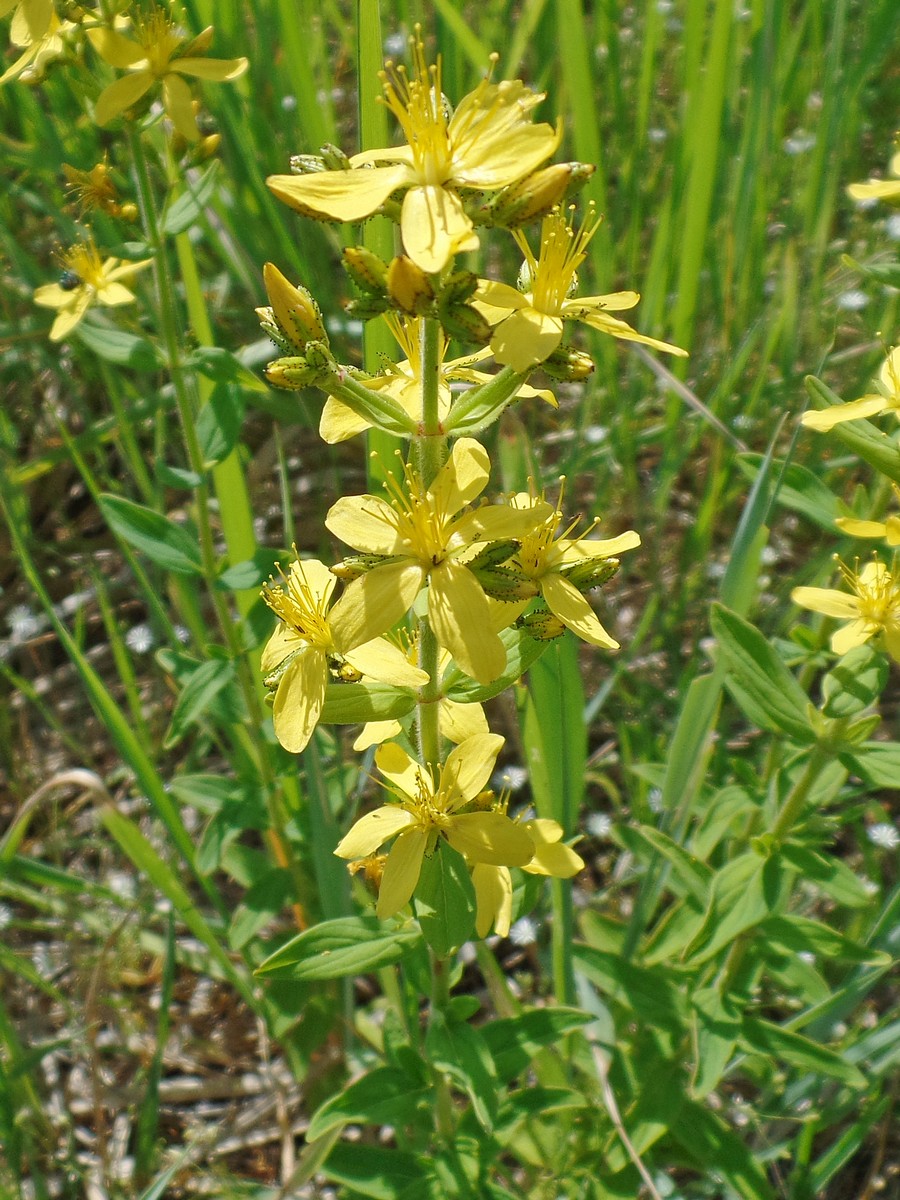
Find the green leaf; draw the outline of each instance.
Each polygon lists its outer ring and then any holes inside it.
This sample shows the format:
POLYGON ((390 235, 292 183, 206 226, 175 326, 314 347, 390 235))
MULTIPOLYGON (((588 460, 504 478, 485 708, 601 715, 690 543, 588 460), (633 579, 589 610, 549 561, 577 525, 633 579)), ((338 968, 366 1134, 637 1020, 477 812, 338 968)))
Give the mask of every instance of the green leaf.
POLYGON ((179 489, 192 490, 200 486, 203 480, 201 475, 192 471, 170 465, 160 461, 155 465, 155 474, 158 481, 164 486, 179 489))
POLYGON ((256 974, 288 979, 329 979, 364 973, 398 961, 422 942, 422 934, 417 925, 410 922, 395 928, 370 917, 357 916, 325 921, 299 934, 267 958, 256 970, 256 974))
POLYGON ((741 1032, 740 1008, 731 998, 721 995, 716 987, 706 987, 695 991, 692 997, 695 1053, 694 1060, 694 1073, 691 1083, 691 1095, 698 1099, 704 1098, 717 1086, 733 1056, 735 1047, 741 1032))
POLYGON ((767 941, 794 954, 812 954, 827 960, 833 959, 882 966, 890 965, 891 959, 888 954, 852 941, 825 924, 797 915, 786 917, 773 916, 764 922, 761 929, 767 941))
POLYGON ((670 1126, 671 1133, 690 1161, 708 1176, 722 1175, 740 1200, 774 1200, 774 1194, 760 1165, 742 1138, 730 1129, 703 1104, 689 1101, 682 1105, 670 1126))
POLYGON ((227 688, 235 688, 236 678, 234 663, 225 659, 212 659, 202 664, 193 672, 179 697, 174 709, 168 730, 163 741, 163 749, 170 750, 181 741, 190 727, 206 717, 216 698, 227 688))
POLYGON ((872 894, 848 866, 834 855, 823 855, 806 847, 787 842, 781 849, 781 856, 799 870, 808 882, 812 882, 838 902, 852 908, 869 908, 872 903, 872 894))
MULTIPOLYGON (((786 507, 800 513, 830 533, 835 534, 835 520, 841 513, 837 499, 832 491, 810 469, 795 463, 784 464, 776 461, 771 465, 780 472, 780 481, 776 499, 786 507)), ((762 455, 755 453, 744 453, 737 456, 737 465, 749 479, 756 479, 764 459, 762 455)))
POLYGON ((831 718, 844 718, 856 715, 874 703, 880 696, 886 684, 888 673, 888 666, 884 655, 865 644, 847 652, 825 676, 822 683, 823 701, 822 710, 825 716, 831 718))
POLYGON ((245 409, 240 389, 231 384, 217 383, 213 389, 208 400, 199 413, 196 423, 197 436, 204 464, 208 468, 222 461, 230 454, 237 442, 245 415, 245 409))
POLYGON ((194 370, 218 384, 238 384, 240 389, 266 393, 267 387, 233 352, 221 347, 208 345, 199 347, 185 359, 184 366, 194 370))
POLYGON ((165 516, 151 509, 119 496, 104 493, 99 499, 101 511, 113 531, 159 566, 176 574, 193 575, 202 574, 199 544, 197 537, 165 516))
POLYGON ((87 320, 80 323, 74 333, 78 340, 104 360, 117 365, 127 366, 136 370, 147 372, 156 370, 160 365, 160 359, 157 351, 151 342, 143 338, 112 327, 96 324, 87 320))
POLYGON ((728 670, 727 684, 738 705, 749 719, 764 729, 784 733, 798 741, 809 743, 816 739, 806 715, 808 700, 802 689, 765 638, 754 626, 719 603, 713 603, 711 625, 728 670))
POLYGON ((640 859, 645 857, 644 851, 647 847, 653 852, 662 856, 673 868, 674 875, 681 885, 672 887, 677 895, 686 892, 701 904, 705 905, 713 874, 712 870, 680 846, 664 833, 648 825, 627 826, 619 825, 614 829, 613 836, 640 859))
POLYGON ((439 958, 444 958, 470 938, 474 929, 476 907, 475 892, 465 858, 442 839, 432 854, 424 858, 418 883, 415 892, 415 907, 416 915, 427 943, 439 958))
POLYGON ((338 1143, 329 1155, 321 1169, 328 1178, 351 1189, 352 1195, 365 1197, 371 1200, 398 1200, 407 1188, 422 1200, 427 1200, 429 1193, 427 1189, 428 1178, 424 1168, 416 1157, 398 1149, 369 1146, 342 1141, 338 1143))
POLYGON ((709 907, 702 925, 686 948, 686 956, 694 967, 707 961, 740 934, 761 923, 780 902, 784 881, 779 858, 775 856, 765 858, 754 851, 748 851, 725 865, 713 878, 709 907))
POLYGON ((746 1048, 751 1052, 763 1054, 767 1060, 781 1059, 805 1071, 812 1071, 838 1079, 849 1086, 863 1089, 867 1082, 861 1071, 835 1052, 808 1038, 763 1019, 748 1016, 743 1019, 742 1040, 746 1048))
POLYGON ((840 759, 872 786, 896 790, 900 789, 900 743, 867 742, 851 751, 843 751, 840 755, 840 759))
MULTIPOLYGON (((896 483, 900 483, 900 450, 894 440, 866 419, 839 423, 828 431, 828 438, 836 438, 865 461, 896 483)), ((821 410, 844 403, 843 399, 814 376, 807 376, 805 380, 806 389, 814 408, 821 410)))
POLYGON ((342 1128, 349 1123, 365 1125, 413 1125, 418 1123, 421 1107, 433 1100, 433 1090, 430 1084, 413 1080, 406 1073, 390 1067, 379 1067, 369 1072, 329 1099, 314 1113, 305 1136, 307 1142, 316 1140, 335 1128, 342 1128))
POLYGON ((491 1132, 499 1105, 498 1084, 493 1060, 482 1034, 475 1028, 466 1024, 447 1021, 440 1012, 434 1012, 426 1036, 426 1052, 434 1067, 448 1075, 457 1086, 468 1094, 477 1120, 484 1130, 491 1132))
POLYGON ((483 1028, 482 1034, 494 1060, 497 1076, 503 1082, 524 1073, 543 1047, 555 1045, 568 1034, 595 1020, 592 1014, 572 1008, 554 1007, 528 1010, 516 1016, 493 1021, 483 1028))
POLYGON ((361 724, 366 722, 392 719, 398 720, 413 710, 416 700, 415 693, 408 688, 373 682, 337 683, 328 685, 320 722, 327 724, 361 724))
POLYGON ((286 908, 294 896, 292 876, 286 868, 274 868, 256 882, 244 896, 232 919, 229 931, 229 943, 236 950, 241 950, 261 929, 286 908))
POLYGON ((219 162, 214 159, 196 182, 185 178, 185 191, 167 210, 162 224, 163 232, 167 235, 175 235, 186 231, 196 220, 203 208, 210 200, 216 187, 219 162))
POLYGON ((672 972, 665 967, 655 968, 634 964, 623 957, 576 942, 572 951, 577 969, 599 988, 605 999, 623 1005, 643 1021, 677 1035, 681 1032, 685 1007, 684 998, 679 995, 672 972))
POLYGON ((284 557, 282 552, 268 547, 259 547, 253 558, 231 565, 219 575, 217 582, 219 586, 231 591, 240 591, 260 587, 273 573, 280 560, 284 557))
POLYGON ((507 666, 502 676, 488 685, 482 685, 466 676, 455 667, 451 667, 444 676, 444 690, 449 699, 463 703, 483 702, 503 692, 516 683, 529 668, 538 661, 549 647, 549 643, 537 641, 522 631, 510 628, 501 632, 500 636, 507 653, 507 666))

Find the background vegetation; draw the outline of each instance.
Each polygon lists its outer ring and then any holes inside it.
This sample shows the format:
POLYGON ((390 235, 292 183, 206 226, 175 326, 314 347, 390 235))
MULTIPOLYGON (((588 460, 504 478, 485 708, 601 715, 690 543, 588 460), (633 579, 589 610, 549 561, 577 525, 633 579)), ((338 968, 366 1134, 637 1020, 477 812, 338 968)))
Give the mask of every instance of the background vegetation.
MULTIPOLYGON (((570 0, 382 5, 386 55, 400 58, 416 21, 443 57, 446 93, 465 93, 497 48, 501 77, 520 76, 549 95, 539 115, 566 120, 565 156, 601 164, 585 193, 605 216, 582 287, 588 294, 632 286, 643 294, 635 325, 691 350, 684 366, 597 339, 598 372, 586 385, 561 389, 559 412, 520 406, 505 415, 490 445, 508 488, 569 477, 574 507, 604 515, 607 534, 636 527, 644 538, 610 591, 608 619, 624 649, 613 659, 584 655, 563 643, 514 710, 490 714, 507 739, 509 779, 524 779, 542 715, 545 770, 569 766, 561 802, 577 819, 590 869, 575 884, 575 911, 554 891, 555 941, 539 907, 530 926, 465 968, 462 985, 504 1019, 549 994, 604 1021, 600 1066, 580 1043, 559 1063, 536 1035, 531 1050, 541 1086, 562 1088, 593 1072, 598 1119, 567 1116, 565 1153, 531 1128, 499 1195, 634 1196, 643 1184, 618 1132, 623 1124, 661 1195, 865 1198, 896 1182, 897 997, 884 978, 898 901, 893 783, 830 777, 800 839, 824 866, 816 881, 802 859, 791 910, 834 936, 762 931, 771 951, 764 974, 727 957, 746 895, 717 893, 702 935, 677 941, 671 920, 768 827, 757 816, 795 771, 784 737, 762 734, 720 690, 704 699, 692 684, 710 671, 710 601, 722 597, 763 629, 808 687, 830 658, 820 621, 790 642, 792 586, 826 582, 833 552, 856 553, 831 525, 839 497, 867 514, 885 498, 854 491, 868 477, 836 441, 796 431, 810 372, 847 400, 860 396, 897 333, 897 276, 889 274, 900 218, 848 200, 846 184, 884 171, 896 129, 900 14, 894 0, 685 0, 593 5, 570 0), (796 465, 777 502, 751 490, 766 452, 796 465), (736 988, 733 1007, 697 1022, 723 971, 736 988), (734 1032, 749 999, 775 1035, 734 1032)), ((337 266, 342 229, 302 221, 268 194, 263 178, 326 143, 358 148, 357 54, 380 61, 371 4, 187 0, 187 26, 216 25, 212 54, 251 59, 238 83, 203 88, 202 126, 222 135, 213 159, 186 154, 188 187, 164 214, 193 401, 215 413, 201 434, 210 483, 199 495, 182 437, 151 278, 136 279, 139 305, 118 311, 121 341, 90 332, 54 345, 32 290, 59 276, 54 254, 79 228, 61 165, 88 169, 106 154, 125 198, 140 199, 127 137, 95 126, 83 108, 96 58, 0 88, 0 134, 7 186, 0 197, 0 446, 6 526, 0 530, 0 784, 0 1144, 0 1185, 10 1195, 109 1195, 301 1195, 332 1146, 296 1158, 296 1139, 318 1107, 383 1049, 381 994, 408 985, 389 972, 342 985, 255 980, 250 971, 291 929, 353 911, 348 882, 330 851, 369 785, 335 730, 322 730, 297 766, 265 736, 252 662, 215 624, 224 605, 264 639, 271 621, 255 600, 258 581, 289 544, 319 553, 323 514, 338 494, 363 491, 366 463, 361 443, 322 449, 315 396, 272 392, 258 378, 270 348, 255 319, 265 260, 309 286, 327 315, 339 359, 358 352, 359 328, 338 313, 352 290, 337 266), (204 503, 226 578, 204 591, 181 563, 146 556, 106 495, 136 502, 191 531, 204 503)), ((365 1134, 370 1159, 332 1159, 329 1178, 349 1196, 401 1195, 377 1185, 379 1142, 365 1134)), ((108 253, 145 235, 99 214, 94 234, 108 253)), ((152 181, 159 196, 184 170, 161 150, 152 181)), ((883 733, 897 737, 895 682, 882 695, 883 733)), ((539 771, 515 798, 541 792, 539 771)))

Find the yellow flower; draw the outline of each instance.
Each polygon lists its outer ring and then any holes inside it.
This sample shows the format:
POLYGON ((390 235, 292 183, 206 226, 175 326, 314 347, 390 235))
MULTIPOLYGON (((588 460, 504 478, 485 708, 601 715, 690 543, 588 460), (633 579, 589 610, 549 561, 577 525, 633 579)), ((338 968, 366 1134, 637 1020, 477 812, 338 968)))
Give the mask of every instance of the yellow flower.
POLYGON ((804 413, 801 419, 802 425, 820 431, 828 431, 841 422, 866 418, 890 410, 900 421, 900 345, 892 349, 882 367, 875 385, 878 394, 868 394, 856 400, 817 411, 811 410, 804 413))
MULTIPOLYGON (((640 535, 630 530, 610 539, 588 539, 589 535, 597 525, 596 519, 579 537, 569 537, 577 524, 577 518, 564 529, 561 536, 556 536, 564 516, 558 507, 534 529, 523 537, 521 546, 513 560, 513 565, 531 580, 553 614, 580 638, 591 644, 614 650, 620 646, 604 629, 582 593, 569 576, 580 567, 587 583, 592 568, 599 568, 620 553, 641 545, 640 535)), ((513 506, 523 510, 547 510, 545 502, 526 493, 518 493, 510 500, 513 506)))
POLYGON ((76 197, 82 215, 95 209, 103 211, 112 217, 135 221, 138 216, 137 206, 130 202, 121 204, 106 159, 93 166, 90 171, 83 171, 74 167, 67 163, 63 163, 62 169, 67 182, 67 189, 76 197))
POLYGON ((883 633, 886 650, 895 661, 900 662, 900 578, 895 570, 889 570, 884 563, 876 559, 866 565, 859 574, 839 563, 843 578, 854 594, 831 589, 800 587, 793 590, 791 599, 800 606, 825 615, 845 620, 846 624, 832 635, 831 648, 837 655, 843 655, 852 649, 863 644, 877 634, 883 633))
MULTIPOLYGON (((476 702, 461 703, 442 694, 437 698, 440 735, 457 744, 477 734, 487 734, 489 729, 482 705, 476 702)), ((396 720, 367 722, 353 744, 353 749, 360 752, 391 739, 402 732, 402 725, 396 720)), ((414 636, 407 640, 406 658, 415 665, 418 657, 418 637, 414 636)), ((440 650, 438 669, 442 676, 450 664, 452 658, 447 650, 440 650)))
MULTIPOLYGON (((511 923, 513 888, 509 867, 475 863, 472 870, 472 879, 476 894, 476 931, 479 937, 486 937, 492 927, 500 937, 508 936, 511 923)), ((554 820, 538 818, 521 822, 521 826, 528 834, 534 846, 534 855, 521 869, 528 873, 565 879, 571 878, 586 865, 579 855, 562 841, 563 828, 554 820)))
POLYGON ((261 665, 270 686, 275 686, 273 717, 276 736, 285 749, 296 754, 308 744, 322 709, 333 662, 346 663, 354 671, 373 679, 399 686, 419 687, 428 681, 428 674, 411 664, 397 647, 381 638, 362 644, 348 642, 336 634, 330 622, 328 608, 336 579, 321 561, 295 559, 281 584, 270 583, 263 587, 263 598, 281 621, 264 649, 261 665))
POLYGON ((397 912, 410 900, 418 883, 423 857, 434 852, 442 837, 471 863, 485 863, 501 866, 522 866, 534 856, 534 846, 526 830, 498 811, 464 811, 481 792, 490 777, 504 739, 498 735, 484 734, 472 737, 452 749, 444 765, 435 773, 414 761, 402 748, 393 743, 380 747, 375 761, 397 798, 397 803, 385 805, 359 819, 336 848, 335 855, 350 860, 368 858, 384 843, 397 835, 384 869, 376 910, 378 918, 388 918, 397 912))
POLYGON ((389 476, 392 502, 370 495, 340 498, 326 516, 327 529, 356 550, 386 559, 352 582, 334 609, 332 623, 347 643, 357 644, 382 634, 408 612, 426 581, 429 585, 428 620, 441 645, 448 649, 462 670, 485 685, 501 675, 506 665, 506 651, 492 624, 488 597, 463 560, 473 544, 522 537, 540 518, 504 505, 485 505, 461 514, 461 510, 484 491, 491 471, 487 452, 473 439, 461 438, 454 444, 450 457, 427 489, 410 468, 406 469, 406 491, 389 476))
POLYGON ((59 310, 49 334, 51 342, 62 340, 75 328, 92 305, 116 306, 133 302, 136 296, 118 280, 150 265, 152 259, 120 263, 120 259, 111 257, 102 261, 93 240, 88 240, 70 247, 62 257, 63 271, 60 282, 39 287, 33 297, 36 304, 59 310))
POLYGON ((71 21, 61 21, 53 12, 43 33, 33 37, 23 18, 17 30, 17 12, 12 28, 14 44, 24 48, 24 52, 0 77, 0 85, 17 78, 26 83, 33 83, 40 80, 48 63, 61 56, 65 49, 65 38, 78 27, 71 21))
POLYGON ((137 102, 158 82, 162 84, 163 105, 178 133, 188 141, 197 142, 199 135, 190 89, 183 76, 219 82, 238 78, 247 68, 248 60, 244 57, 227 60, 203 58, 211 42, 213 31, 211 26, 188 42, 167 14, 154 6, 147 16, 135 20, 136 41, 109 29, 90 30, 88 36, 100 56, 114 68, 128 70, 129 74, 115 81, 102 92, 96 104, 95 117, 100 126, 107 124, 137 102))
POLYGON ((525 177, 556 151, 562 133, 546 124, 533 125, 529 113, 544 97, 529 90, 521 81, 481 82, 450 115, 441 90, 441 65, 428 66, 421 41, 413 42, 414 76, 410 80, 403 69, 382 77, 385 100, 408 139, 405 146, 367 151, 350 159, 350 170, 316 172, 300 176, 271 176, 266 183, 279 198, 303 212, 312 212, 342 221, 359 221, 377 211, 395 191, 404 191, 400 222, 403 245, 409 258, 425 272, 439 272, 456 253, 477 248, 479 241, 459 193, 494 191, 525 177))
POLYGON ((587 248, 600 223, 591 208, 585 221, 577 231, 562 211, 556 210, 542 221, 540 254, 536 259, 523 233, 517 230, 513 234, 525 258, 521 276, 522 290, 495 281, 481 280, 476 295, 476 306, 496 328, 491 344, 495 359, 520 373, 547 359, 562 343, 565 320, 576 320, 613 337, 642 343, 679 356, 686 356, 685 350, 638 333, 609 312, 633 308, 640 301, 638 293, 631 291, 577 298, 572 296, 577 284, 577 270, 587 255, 587 248))
POLYGON ((896 178, 888 180, 882 180, 872 179, 864 183, 851 184, 848 188, 848 193, 854 200, 880 199, 890 202, 900 201, 900 160, 900 152, 892 157, 889 167, 889 173, 896 178))
MULTIPOLYGON (((417 318, 401 318, 392 313, 383 316, 406 357, 397 364, 384 363, 385 374, 365 381, 367 389, 386 392, 416 421, 421 420, 421 401, 422 391, 420 345, 421 320, 417 318)), ((494 376, 474 369, 474 364, 491 356, 487 349, 465 357, 443 362, 448 343, 446 336, 441 333, 441 359, 438 389, 438 409, 440 420, 444 420, 450 411, 452 399, 451 387, 452 383, 484 384, 494 376)), ((334 396, 329 396, 323 408, 319 429, 321 437, 330 444, 346 440, 370 427, 370 423, 334 396)), ((515 395, 525 398, 538 396, 556 407, 556 400, 552 393, 523 384, 515 395)))
POLYGON ((52 0, 0 0, 0 19, 4 18, 15 8, 10 30, 11 41, 18 46, 29 46, 43 38, 48 31, 55 15, 52 0))

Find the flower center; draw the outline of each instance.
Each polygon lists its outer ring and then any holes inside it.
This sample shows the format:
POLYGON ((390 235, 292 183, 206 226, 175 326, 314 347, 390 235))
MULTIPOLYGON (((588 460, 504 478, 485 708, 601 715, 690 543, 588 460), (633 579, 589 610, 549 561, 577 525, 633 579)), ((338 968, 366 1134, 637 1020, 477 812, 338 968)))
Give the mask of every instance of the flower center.
POLYGON ((883 563, 876 561, 859 574, 850 571, 841 565, 842 571, 858 597, 860 618, 873 624, 883 627, 892 626, 900 624, 900 579, 896 571, 890 571, 883 563))
POLYGON ((286 575, 282 572, 283 584, 269 583, 263 585, 262 592, 265 602, 277 616, 306 642, 327 651, 332 648, 332 637, 327 618, 328 600, 322 596, 317 596, 306 580, 301 568, 286 575))
POLYGON ((95 290, 102 286, 104 279, 103 264, 94 242, 90 240, 74 245, 64 252, 60 260, 64 269, 71 272, 77 276, 82 286, 95 290))
POLYGON ((514 236, 524 254, 530 281, 532 305, 536 310, 551 315, 561 315, 564 303, 577 286, 577 269, 586 257, 588 246, 600 223, 600 218, 595 219, 593 206, 590 206, 584 222, 577 230, 561 211, 557 210, 543 220, 539 257, 536 261, 523 233, 514 230, 514 236))
POLYGON ((438 507, 433 496, 429 493, 414 470, 407 463, 404 467, 406 490, 399 484, 394 476, 389 474, 385 486, 390 495, 395 528, 399 537, 408 549, 410 557, 416 560, 426 569, 437 566, 444 560, 450 549, 452 517, 438 507))
POLYGON ((441 91, 441 61, 432 67, 426 63, 423 42, 416 39, 410 42, 413 57, 414 75, 411 80, 404 67, 396 68, 388 61, 382 80, 385 102, 398 121, 413 153, 414 168, 422 186, 442 186, 450 176, 451 150, 448 129, 449 107, 441 91))
POLYGON ((168 73, 171 60, 183 40, 178 34, 176 25, 161 10, 156 9, 136 23, 136 35, 139 43, 146 53, 148 68, 154 76, 160 77, 168 73))

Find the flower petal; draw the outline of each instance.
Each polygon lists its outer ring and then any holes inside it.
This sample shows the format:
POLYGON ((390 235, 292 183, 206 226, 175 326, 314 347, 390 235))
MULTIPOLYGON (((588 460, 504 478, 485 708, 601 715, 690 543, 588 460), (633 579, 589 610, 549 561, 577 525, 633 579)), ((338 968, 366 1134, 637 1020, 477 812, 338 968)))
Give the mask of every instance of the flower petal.
POLYGON ((120 283, 116 282, 108 282, 98 289, 96 294, 97 302, 110 307, 134 302, 136 298, 133 292, 120 283))
POLYGON ((396 514, 387 502, 377 497, 364 495, 339 498, 326 515, 325 523, 329 531, 349 546, 363 553, 388 556, 403 553, 405 547, 396 531, 396 514))
POLYGON ((360 733, 354 741, 351 747, 360 754, 374 745, 379 745, 402 732, 402 726, 397 720, 367 722, 360 733))
POLYGON ((267 675, 275 669, 290 654, 308 644, 299 636, 295 630, 280 621, 278 626, 272 634, 262 652, 260 666, 263 674, 267 675))
POLYGON ((476 896, 476 934, 482 938, 487 936, 492 927, 501 938, 508 935, 511 923, 513 889, 511 876, 508 868, 478 863, 473 866, 471 876, 476 896))
POLYGON ((441 734, 452 742, 458 744, 473 736, 486 734, 490 731, 482 706, 478 703, 463 703, 444 697, 439 702, 439 718, 441 734))
POLYGON ((94 113, 96 122, 103 127, 138 101, 153 86, 154 78, 148 70, 140 70, 116 80, 103 91, 97 100, 94 113))
POLYGON ((404 794, 411 797, 415 796, 418 789, 418 781, 420 777, 424 778, 429 789, 431 789, 431 778, 429 773, 397 743, 381 745, 375 756, 375 763, 382 775, 396 788, 404 794))
POLYGON ((462 670, 480 683, 487 684, 499 677, 506 667, 506 651, 498 635, 491 626, 491 613, 486 595, 472 573, 465 566, 446 560, 431 572, 428 600, 429 621, 440 643, 448 649, 462 670))
POLYGON ((324 702, 328 677, 328 669, 324 652, 314 646, 302 650, 286 670, 279 683, 274 702, 273 717, 276 736, 281 745, 291 753, 298 753, 306 747, 318 721, 324 702))
POLYGON ((336 856, 349 860, 366 857, 372 854, 386 841, 415 822, 414 816, 400 805, 392 804, 383 806, 365 815, 356 822, 340 842, 334 852, 336 856))
POLYGON ((347 652, 346 659, 353 667, 364 675, 372 679, 401 687, 418 688, 429 682, 428 674, 410 662, 406 655, 395 645, 386 639, 379 637, 347 652))
POLYGON ((603 627, 585 598, 569 581, 556 574, 547 574, 540 580, 543 597, 553 613, 580 638, 588 643, 604 648, 614 650, 619 648, 619 643, 612 638, 603 627))
POLYGON ((64 307, 60 309, 51 329, 49 337, 52 342, 63 340, 81 321, 91 304, 92 297, 90 292, 87 288, 76 291, 74 302, 68 307, 64 307))
POLYGON ((226 60, 201 58, 197 57, 187 57, 171 60, 170 69, 188 76, 216 82, 226 81, 236 79, 246 71, 248 66, 248 59, 244 57, 226 60))
POLYGON ((562 340, 563 322, 561 318, 540 312, 532 307, 528 307, 512 314, 496 328, 490 344, 497 362, 511 367, 517 372, 522 373, 546 359, 557 347, 562 340))
POLYGON ((641 545, 641 539, 636 531, 629 530, 611 539, 558 539, 553 546, 553 557, 555 561, 566 563, 580 562, 596 558, 601 559, 612 557, 641 545))
POLYGON ((87 30, 87 35, 93 47, 105 62, 118 69, 126 69, 146 60, 147 56, 146 50, 136 42, 123 36, 109 28, 98 27, 87 30))
POLYGON ((484 789, 494 770, 496 760, 504 744, 503 736, 488 732, 471 737, 451 750, 445 763, 442 778, 442 786, 449 796, 448 810, 456 807, 456 802, 465 802, 474 798, 484 789))
POLYGON ((451 818, 446 833, 447 839, 454 848, 465 856, 470 863, 484 863, 500 866, 523 866, 533 858, 534 845, 524 828, 503 814, 494 811, 457 814, 451 818))
POLYGON ((656 349, 681 357, 688 357, 687 351, 672 344, 641 334, 636 331, 625 322, 606 315, 602 312, 595 312, 579 318, 582 322, 592 328, 622 340, 627 340, 650 346, 656 349))
POLYGON ((41 306, 59 308, 71 303, 73 292, 64 290, 57 282, 38 287, 33 294, 33 302, 41 306))
POLYGON ((380 565, 352 582, 330 613, 329 622, 336 650, 343 654, 385 633, 409 611, 424 582, 425 572, 419 564, 407 560, 380 565))
POLYGON ((405 195, 401 212, 401 231, 404 248, 410 259, 426 273, 440 272, 452 256, 461 251, 477 249, 480 242, 458 196, 443 187, 430 185, 412 187, 405 195))
POLYGON ((858 617, 860 610, 858 597, 837 590, 809 587, 796 587, 791 593, 791 599, 797 605, 824 615, 845 619, 854 619, 858 617))
POLYGON ((369 216, 379 208, 395 190, 412 181, 409 168, 401 164, 396 166, 354 170, 317 172, 302 176, 288 175, 270 176, 266 181, 268 187, 281 200, 300 211, 309 210, 342 221, 357 221, 369 216))
POLYGON ((887 399, 879 395, 868 395, 859 399, 821 410, 805 412, 801 418, 801 423, 804 427, 826 432, 839 423, 851 420, 867 418, 884 411, 889 407, 887 399))
POLYGON ((327 444, 336 444, 355 436, 370 427, 371 423, 359 415, 335 397, 329 396, 326 400, 320 417, 319 434, 327 444))
POLYGON ((376 907, 376 915, 381 919, 386 919, 395 914, 410 900, 418 882, 427 841, 427 835, 423 830, 416 828, 405 831, 399 835, 389 855, 385 866, 376 907))
POLYGON ((163 101, 164 107, 176 130, 187 142, 197 142, 200 136, 193 105, 193 97, 189 85, 177 74, 171 72, 163 78, 163 101))
POLYGON ((564 315, 575 317, 578 310, 588 311, 592 310, 619 311, 630 309, 637 305, 640 299, 640 294, 634 291, 624 291, 616 293, 585 297, 577 296, 563 302, 562 310, 564 315))
POLYGON ((490 462, 487 452, 479 442, 471 438, 460 438, 454 444, 450 456, 438 472, 429 489, 435 501, 435 508, 448 515, 454 514, 482 493, 490 477, 490 462))
POLYGON ((835 632, 831 639, 831 648, 834 653, 842 656, 852 649, 862 645, 878 631, 879 627, 875 622, 859 618, 852 621, 835 632))

